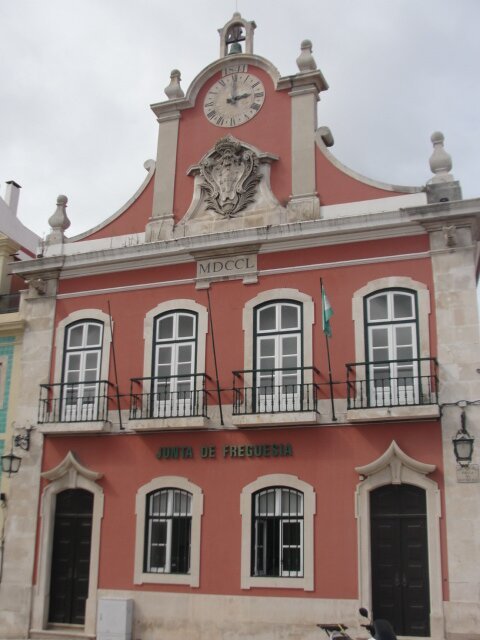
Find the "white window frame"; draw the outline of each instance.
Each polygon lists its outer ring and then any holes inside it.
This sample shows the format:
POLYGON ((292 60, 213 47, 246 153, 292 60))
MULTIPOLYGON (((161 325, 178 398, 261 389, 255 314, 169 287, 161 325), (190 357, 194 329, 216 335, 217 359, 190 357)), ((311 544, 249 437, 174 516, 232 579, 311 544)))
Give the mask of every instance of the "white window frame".
POLYGON ((138 489, 136 496, 136 528, 134 574, 134 584, 181 584, 199 588, 200 578, 200 552, 201 530, 201 518, 203 514, 203 492, 199 487, 184 477, 176 476, 164 476, 155 478, 138 489), (152 573, 144 571, 144 558, 146 538, 145 534, 147 495, 155 491, 168 488, 182 490, 191 493, 191 528, 190 551, 190 570, 189 574, 152 573))
POLYGON ((191 408, 195 403, 195 393, 200 392, 196 387, 195 374, 197 370, 197 336, 198 314, 187 309, 177 309, 165 312, 156 317, 154 323, 154 332, 155 340, 152 350, 152 366, 151 370, 152 382, 150 392, 153 396, 151 409, 154 413, 154 417, 166 418, 175 417, 190 417, 191 408), (171 369, 177 370, 178 366, 179 351, 182 346, 191 346, 190 374, 186 374, 181 378, 189 378, 190 389, 185 396, 181 397, 178 390, 178 377, 168 379, 168 383, 162 384, 157 379, 153 380, 156 376, 160 351, 166 347, 170 349, 172 355, 170 363, 171 369), (157 332, 159 321, 169 316, 173 317, 173 339, 160 340, 157 332), (193 318, 194 331, 192 336, 184 339, 178 338, 178 328, 179 320, 181 315, 193 318), (163 385, 170 395, 168 400, 162 400, 158 398, 159 392, 163 385))
POLYGON ((174 312, 184 310, 193 312, 197 314, 197 347, 195 371, 192 373, 205 373, 206 339, 208 331, 208 311, 205 307, 190 299, 174 299, 161 303, 147 313, 144 320, 144 352, 143 377, 147 378, 152 375, 152 351, 154 328, 154 323, 157 316, 163 315, 169 312, 174 312))
POLYGON ((288 474, 270 474, 260 477, 243 488, 240 498, 240 511, 242 520, 241 559, 241 588, 245 589, 270 587, 277 588, 300 589, 307 591, 314 591, 314 516, 316 512, 316 497, 313 487, 300 479, 296 476, 288 474), (252 497, 256 492, 272 487, 283 487, 297 490, 303 494, 303 577, 268 577, 251 575, 252 557, 254 546, 252 539, 252 497))
POLYGON ((64 349, 66 333, 67 328, 72 324, 91 320, 103 323, 103 334, 101 348, 101 365, 99 375, 99 379, 104 380, 108 380, 109 376, 110 354, 110 344, 112 339, 110 326, 111 320, 110 316, 98 309, 89 308, 73 312, 64 318, 57 324, 55 340, 55 365, 54 369, 55 373, 54 379, 56 383, 61 383, 63 371, 64 349))

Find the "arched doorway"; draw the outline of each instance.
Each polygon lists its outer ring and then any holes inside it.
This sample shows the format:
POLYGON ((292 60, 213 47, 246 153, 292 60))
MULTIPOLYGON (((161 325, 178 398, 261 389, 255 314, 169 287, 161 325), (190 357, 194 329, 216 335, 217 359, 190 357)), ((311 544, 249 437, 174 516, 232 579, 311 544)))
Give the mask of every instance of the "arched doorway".
POLYGON ((425 489, 408 484, 388 484, 374 489, 370 495, 372 602, 373 618, 384 618, 390 620, 398 636, 430 636, 429 625, 430 609, 426 500, 425 489))
POLYGON ((90 564, 90 555, 92 532, 93 494, 83 489, 67 489, 57 494, 55 513, 50 582, 50 600, 48 622, 53 623, 83 625, 85 621, 85 608, 88 595, 90 564))

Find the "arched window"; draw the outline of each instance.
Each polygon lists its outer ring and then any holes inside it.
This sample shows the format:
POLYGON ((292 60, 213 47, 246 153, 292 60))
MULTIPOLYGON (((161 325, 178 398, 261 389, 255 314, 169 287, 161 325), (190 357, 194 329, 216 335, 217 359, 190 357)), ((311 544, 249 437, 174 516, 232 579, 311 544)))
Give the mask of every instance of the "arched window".
POLYGON ((271 474, 261 476, 243 488, 240 499, 240 508, 242 521, 241 570, 241 589, 262 588, 290 588, 310 591, 314 590, 314 537, 315 493, 311 485, 290 474, 271 474))
POLYGON ((101 407, 100 396, 100 378, 104 327, 103 322, 92 320, 83 320, 71 324, 66 327, 61 396, 61 420, 66 421, 79 421, 98 420, 99 411, 101 407))
POLYGON ((252 534, 253 547, 252 552, 252 576, 288 577, 303 577, 303 493, 287 487, 269 487, 253 494, 252 499, 253 503, 252 534))
POLYGON ((144 573, 157 573, 188 574, 190 569, 191 517, 192 494, 181 489, 167 488, 151 492, 147 497, 145 530, 146 538, 144 564, 144 573))
POLYGON ((370 405, 381 406, 418 404, 419 380, 417 305, 415 292, 407 290, 387 290, 373 293, 365 298, 366 334, 366 359, 369 364, 369 379, 370 405))
POLYGON ((181 310, 163 313, 155 319, 154 328, 152 363, 152 417, 172 417, 197 415, 198 405, 197 401, 198 387, 196 374, 197 340, 197 313, 181 310))
POLYGON ((200 579, 200 551, 201 519, 203 512, 203 494, 199 486, 180 476, 164 476, 153 479, 137 491, 136 502, 135 572, 134 577, 135 584, 153 583, 160 584, 180 584, 198 587, 200 579))
POLYGON ((294 301, 282 300, 264 304, 255 308, 254 321, 254 347, 255 379, 254 388, 257 395, 255 399, 257 411, 270 413, 282 411, 292 411, 301 409, 301 395, 303 379, 303 367, 302 304, 294 301))

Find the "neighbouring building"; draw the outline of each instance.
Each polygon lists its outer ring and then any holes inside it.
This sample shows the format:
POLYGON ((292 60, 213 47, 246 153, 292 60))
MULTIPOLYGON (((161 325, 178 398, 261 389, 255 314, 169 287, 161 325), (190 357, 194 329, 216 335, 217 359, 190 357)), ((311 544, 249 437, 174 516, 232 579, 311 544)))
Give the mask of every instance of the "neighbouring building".
POLYGON ((255 24, 236 14, 220 31, 220 57, 200 72, 184 94, 177 69, 165 91, 167 100, 151 105, 159 124, 157 159, 146 163, 147 179, 124 207, 91 230, 68 239, 67 197, 59 195, 42 256, 12 265, 14 273, 29 283, 21 301, 25 323, 17 422, 36 424, 20 470, 11 480, 3 578, 0 587, 0 628, 4 637, 129 639, 319 638, 316 623, 342 621, 361 637, 357 611, 360 604, 391 620, 399 636, 480 639, 480 491, 477 450, 464 452, 480 437, 479 332, 476 292, 480 199, 463 200, 440 133, 432 134, 431 179, 422 187, 384 185, 346 168, 332 155, 333 133, 317 123, 317 102, 328 86, 313 57, 311 42, 302 42, 297 74, 285 76, 253 50, 255 24))
MULTIPOLYGON (((23 279, 11 274, 10 263, 27 260, 34 257, 40 238, 18 219, 17 214, 20 191, 20 187, 15 181, 7 181, 4 198, 0 197, 0 457, 12 451, 12 438, 23 435, 16 430, 16 403, 19 391, 20 355, 24 326, 24 321, 19 309, 20 297, 20 289, 25 287, 23 279)), ((9 474, 3 472, 0 466, 0 576, 2 575, 4 540, 4 531, 8 510, 9 474)), ((27 424, 22 426, 29 428, 27 424)))

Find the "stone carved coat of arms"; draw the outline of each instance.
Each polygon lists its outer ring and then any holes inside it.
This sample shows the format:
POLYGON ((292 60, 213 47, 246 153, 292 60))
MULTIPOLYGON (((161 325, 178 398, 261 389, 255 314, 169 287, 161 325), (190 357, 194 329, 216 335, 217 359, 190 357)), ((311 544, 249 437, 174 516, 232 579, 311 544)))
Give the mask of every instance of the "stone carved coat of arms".
POLYGON ((254 201, 258 184, 262 177, 259 171, 259 160, 255 153, 231 136, 227 136, 217 142, 214 148, 199 165, 200 174, 204 180, 200 188, 204 194, 206 206, 226 218, 232 217, 243 210, 254 201))

